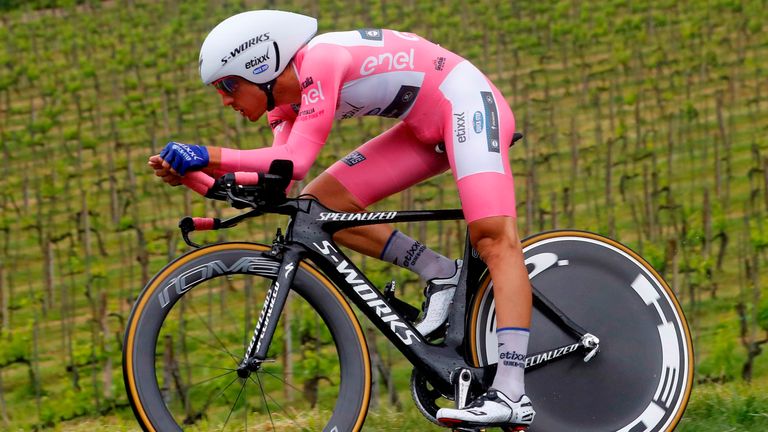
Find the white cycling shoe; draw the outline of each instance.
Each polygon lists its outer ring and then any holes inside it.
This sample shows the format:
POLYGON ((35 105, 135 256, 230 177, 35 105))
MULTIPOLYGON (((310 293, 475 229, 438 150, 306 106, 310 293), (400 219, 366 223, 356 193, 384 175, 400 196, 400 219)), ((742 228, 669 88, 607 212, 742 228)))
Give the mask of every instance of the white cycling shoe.
POLYGON ((443 408, 438 411, 436 417, 440 422, 452 427, 463 426, 484 426, 507 427, 519 427, 514 430, 525 430, 533 421, 535 413, 530 399, 524 394, 518 401, 513 401, 500 391, 492 388, 462 409, 443 408))
POLYGON ((441 326, 447 319, 460 274, 462 265, 462 260, 456 260, 456 272, 452 277, 444 279, 433 279, 429 281, 424 291, 426 298, 423 307, 423 311, 422 318, 415 323, 415 327, 423 336, 427 336, 441 326))

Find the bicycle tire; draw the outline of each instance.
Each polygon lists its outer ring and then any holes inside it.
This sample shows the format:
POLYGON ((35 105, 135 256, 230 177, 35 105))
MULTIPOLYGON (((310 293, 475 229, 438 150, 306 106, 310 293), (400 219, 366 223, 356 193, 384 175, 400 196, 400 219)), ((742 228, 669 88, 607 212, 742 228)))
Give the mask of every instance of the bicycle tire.
MULTIPOLYGON (((666 282, 644 259, 624 245, 593 233, 578 231, 553 231, 532 236, 522 242, 529 273, 536 287, 577 323, 600 339, 601 351, 586 364, 581 356, 571 355, 526 373, 526 389, 538 414, 529 432, 559 431, 563 430, 636 432, 643 431, 672 431, 682 416, 690 396, 693 377, 693 353, 691 335, 682 309, 666 282)), ((471 355, 478 366, 497 362, 494 307, 490 278, 486 276, 473 302, 469 334, 471 355)), ((528 354, 574 343, 573 337, 565 333, 534 308, 528 354)))
MULTIPOLYGON (((229 422, 233 415, 237 422, 243 416, 246 431, 251 426, 259 430, 296 430, 357 431, 361 429, 367 413, 371 390, 371 366, 364 334, 356 317, 346 300, 330 281, 309 264, 302 262, 291 288, 294 305, 314 309, 320 322, 306 325, 318 335, 311 342, 315 351, 307 354, 308 361, 316 361, 324 375, 312 377, 301 384, 305 395, 308 387, 317 394, 327 389, 334 395, 329 410, 321 411, 329 417, 319 425, 315 415, 297 414, 292 405, 283 405, 272 395, 266 396, 262 393, 285 383, 275 362, 273 371, 268 370, 271 365, 265 363, 260 375, 238 377, 231 362, 238 363, 252 334, 253 327, 232 325, 237 314, 234 307, 222 308, 221 318, 193 318, 194 302, 206 295, 214 295, 244 309, 243 315, 249 317, 249 298, 232 287, 254 283, 231 280, 241 278, 272 285, 281 263, 263 253, 269 250, 267 246, 248 243, 223 243, 195 250, 171 262, 150 281, 136 300, 128 322, 124 339, 123 372, 127 395, 139 424, 146 431, 178 431, 193 428, 192 423, 199 423, 198 428, 208 430, 244 430, 229 422), (211 391, 214 380, 178 384, 186 375, 205 375, 219 369, 227 370, 228 375, 211 391), (209 392, 200 412, 189 408, 194 383, 209 392), (247 392, 251 385, 262 392, 259 410, 264 411, 264 420, 252 415, 258 408, 248 404, 247 392), (214 403, 223 398, 227 403, 239 385, 240 390, 223 424, 224 411, 214 403), (184 355, 172 352, 179 343, 173 339, 184 340, 184 355), (219 283, 224 287, 221 292, 200 287, 219 283), (220 348, 225 354, 215 353, 208 357, 209 348, 220 348), (287 412, 273 415, 270 404, 287 412), (169 398, 173 384, 180 397, 169 398), (199 362, 209 359, 214 365, 199 366, 199 362), (331 341, 327 336, 319 325, 327 327, 331 341), (206 328, 212 335, 203 338, 206 328), (192 319, 185 319, 184 310, 192 319), (173 360, 174 354, 183 361, 173 360), (232 340, 236 345, 229 351, 232 340), (332 376, 338 370, 338 379, 332 376), (219 387, 228 382, 224 390, 219 387), (177 320, 168 317, 182 317, 177 320)), ((307 338, 302 317, 300 324, 288 326, 288 338, 307 338)), ((280 344, 277 333, 269 350, 280 344)), ((257 315, 262 305, 256 304, 257 315)))

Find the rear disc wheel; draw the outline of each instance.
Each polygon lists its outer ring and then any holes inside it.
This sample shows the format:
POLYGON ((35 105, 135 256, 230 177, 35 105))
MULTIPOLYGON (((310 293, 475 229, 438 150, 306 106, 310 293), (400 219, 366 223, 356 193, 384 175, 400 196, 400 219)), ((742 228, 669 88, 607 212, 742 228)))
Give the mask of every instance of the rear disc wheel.
MULTIPOLYGON (((571 355, 526 373, 526 389, 538 413, 530 432, 570 430, 593 431, 673 431, 689 400, 693 375, 693 355, 691 337, 684 315, 672 291, 658 273, 643 259, 624 245, 595 234, 577 231, 556 231, 537 235, 522 242, 531 283, 576 323, 599 338, 601 350, 593 359, 585 363, 582 356, 571 355)), ((470 335, 474 359, 479 366, 496 363, 498 359, 492 281, 485 279, 473 306, 474 318, 470 335)), ((540 352, 575 343, 574 339, 534 308, 528 354, 540 352)))

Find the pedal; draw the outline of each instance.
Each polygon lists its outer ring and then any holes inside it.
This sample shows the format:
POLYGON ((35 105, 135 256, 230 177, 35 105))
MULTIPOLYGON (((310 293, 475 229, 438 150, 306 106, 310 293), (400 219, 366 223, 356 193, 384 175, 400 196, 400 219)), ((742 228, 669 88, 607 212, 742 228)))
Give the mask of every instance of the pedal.
POLYGON ((413 322, 417 319, 420 313, 420 310, 413 306, 397 298, 395 294, 396 284, 396 280, 391 280, 384 288, 383 294, 387 301, 397 313, 407 319, 408 321, 413 322))

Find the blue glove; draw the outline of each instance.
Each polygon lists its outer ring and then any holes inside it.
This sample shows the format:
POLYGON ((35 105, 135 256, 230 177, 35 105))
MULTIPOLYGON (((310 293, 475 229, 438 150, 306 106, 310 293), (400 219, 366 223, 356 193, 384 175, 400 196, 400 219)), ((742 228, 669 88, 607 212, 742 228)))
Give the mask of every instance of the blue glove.
POLYGON ((209 163, 209 154, 206 146, 184 144, 171 141, 165 147, 160 154, 161 158, 170 164, 170 165, 179 175, 183 176, 190 170, 195 171, 206 167, 209 163))

